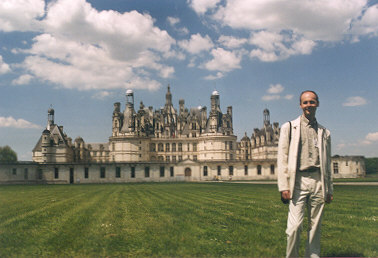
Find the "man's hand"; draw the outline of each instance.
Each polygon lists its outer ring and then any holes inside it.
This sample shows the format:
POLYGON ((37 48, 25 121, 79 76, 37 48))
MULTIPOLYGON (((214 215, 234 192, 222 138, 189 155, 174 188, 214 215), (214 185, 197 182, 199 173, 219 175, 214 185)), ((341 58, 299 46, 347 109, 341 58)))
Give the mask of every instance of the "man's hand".
POLYGON ((328 203, 328 204, 332 202, 333 200, 333 195, 331 194, 327 194, 326 203, 328 203))
POLYGON ((291 199, 290 196, 290 191, 288 190, 284 191, 282 191, 281 194, 282 199, 287 200, 287 201, 291 199))

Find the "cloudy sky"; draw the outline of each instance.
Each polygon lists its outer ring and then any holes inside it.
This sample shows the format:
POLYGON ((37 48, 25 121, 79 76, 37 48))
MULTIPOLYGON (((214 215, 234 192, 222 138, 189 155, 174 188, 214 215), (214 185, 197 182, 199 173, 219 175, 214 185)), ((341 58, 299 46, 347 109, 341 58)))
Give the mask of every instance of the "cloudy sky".
POLYGON ((222 111, 226 112, 227 106, 233 106, 234 130, 239 139, 246 133, 250 137, 254 128, 262 127, 263 109, 268 108, 271 114, 271 121, 283 123, 300 115, 298 96, 301 91, 311 89, 319 93, 320 105, 317 113, 318 121, 331 130, 333 145, 332 154, 378 156, 378 81, 378 2, 361 0, 180 0, 58 0, 54 1, 34 0, 0 0, 0 146, 9 145, 17 152, 20 160, 31 160, 31 151, 47 124, 47 109, 52 106, 55 110, 55 122, 63 126, 67 135, 74 139, 79 135, 87 142, 107 142, 111 132, 111 119, 114 102, 121 102, 124 110, 126 89, 133 89, 137 109, 140 101, 157 109, 164 105, 166 88, 170 84, 174 104, 177 109, 179 99, 185 99, 185 107, 210 106, 210 96, 213 90, 219 90, 222 111))

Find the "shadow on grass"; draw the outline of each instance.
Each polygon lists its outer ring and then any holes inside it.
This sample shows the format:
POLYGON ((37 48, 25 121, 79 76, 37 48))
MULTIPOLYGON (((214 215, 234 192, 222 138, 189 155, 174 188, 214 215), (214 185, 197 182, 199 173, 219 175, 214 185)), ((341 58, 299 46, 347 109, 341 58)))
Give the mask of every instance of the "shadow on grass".
POLYGON ((325 255, 325 257, 362 257, 365 255, 363 254, 358 252, 350 251, 332 251, 334 252, 330 252, 325 255))

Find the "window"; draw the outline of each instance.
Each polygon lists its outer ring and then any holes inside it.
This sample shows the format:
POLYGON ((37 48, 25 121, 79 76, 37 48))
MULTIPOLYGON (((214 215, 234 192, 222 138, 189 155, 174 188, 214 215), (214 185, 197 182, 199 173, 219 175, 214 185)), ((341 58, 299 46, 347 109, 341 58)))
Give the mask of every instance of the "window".
POLYGON ((165 175, 165 168, 166 167, 162 166, 160 168, 160 177, 164 177, 165 175))
POLYGON ((150 143, 150 150, 151 152, 155 152, 156 151, 156 147, 155 143, 150 143))
POLYGON ((220 176, 221 176, 221 166, 217 166, 217 175, 220 176))
POLYGON ((182 155, 179 155, 178 158, 179 161, 182 161, 182 155))
POLYGON ((170 156, 166 156, 166 161, 169 162, 170 160, 170 156))
POLYGON ((230 154, 230 159, 233 160, 233 154, 230 154))
POLYGON ((38 169, 37 173, 38 175, 38 179, 41 180, 43 179, 43 173, 42 169, 38 169))
POLYGON ((84 169, 84 178, 88 178, 89 176, 89 169, 90 168, 86 167, 84 169))
POLYGON ((244 167, 244 175, 246 175, 247 177, 248 173, 248 167, 246 164, 244 167))
POLYGON ((106 172, 105 167, 101 167, 100 170, 100 178, 105 178, 105 170, 106 172))
POLYGON ((59 178, 59 169, 58 168, 54 168, 54 178, 57 179, 59 178))
POLYGON ((24 171, 24 179, 27 180, 28 178, 28 168, 25 168, 24 171))
POLYGON ((168 143, 166 143, 166 152, 169 152, 170 150, 170 144, 168 143))
POLYGON ((13 168, 12 170, 12 174, 15 175, 17 175, 17 168, 13 168))
POLYGON ((135 178, 135 167, 131 167, 131 178, 135 178))
POLYGON ((146 178, 150 177, 150 167, 145 167, 144 172, 145 172, 145 176, 146 178))
POLYGON ((170 167, 170 176, 173 177, 174 177, 174 167, 170 167))
POLYGON ((192 133, 192 137, 195 138, 196 137, 196 133, 194 133, 196 132, 192 133))
POLYGON ((209 167, 205 166, 203 168, 203 176, 208 176, 208 168, 209 167))
POLYGON ((257 174, 260 175, 261 175, 261 167, 262 169, 261 165, 257 165, 257 174))
POLYGON ((158 145, 158 150, 159 152, 164 151, 163 149, 163 145, 164 144, 160 143, 158 145))
POLYGON ((273 175, 275 174, 275 168, 274 164, 271 164, 270 167, 270 174, 273 175))
POLYGON ((120 167, 116 167, 116 176, 115 174, 116 178, 120 178, 121 176, 121 168, 120 167))
POLYGON ((193 161, 197 161, 197 155, 193 155, 193 161))
POLYGON ((229 149, 232 150, 233 150, 233 142, 231 140, 229 143, 229 149))
POLYGON ((193 143, 193 151, 197 151, 197 144, 195 143, 193 143))
POLYGON ((338 163, 336 162, 333 163, 333 168, 334 174, 338 174, 339 172, 338 163))
POLYGON ((229 166, 229 175, 232 176, 233 174, 233 166, 229 166))
POLYGON ((176 143, 172 143, 172 152, 176 152, 176 143))
POLYGON ((178 151, 181 152, 182 152, 182 143, 179 143, 178 146, 178 151))
POLYGON ((175 162, 176 162, 176 156, 172 156, 172 161, 175 162))

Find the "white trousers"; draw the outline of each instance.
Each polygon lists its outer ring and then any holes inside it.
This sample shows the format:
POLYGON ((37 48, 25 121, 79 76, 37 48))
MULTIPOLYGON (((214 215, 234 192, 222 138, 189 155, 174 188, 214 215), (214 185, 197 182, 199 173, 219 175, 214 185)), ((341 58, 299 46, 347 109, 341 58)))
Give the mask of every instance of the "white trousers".
POLYGON ((305 207, 307 206, 308 225, 307 234, 306 257, 320 257, 320 237, 321 221, 324 205, 324 200, 322 190, 322 186, 319 172, 297 172, 297 175, 292 200, 290 201, 286 233, 287 235, 287 244, 286 257, 299 257, 299 252, 300 235, 305 212, 305 207))

